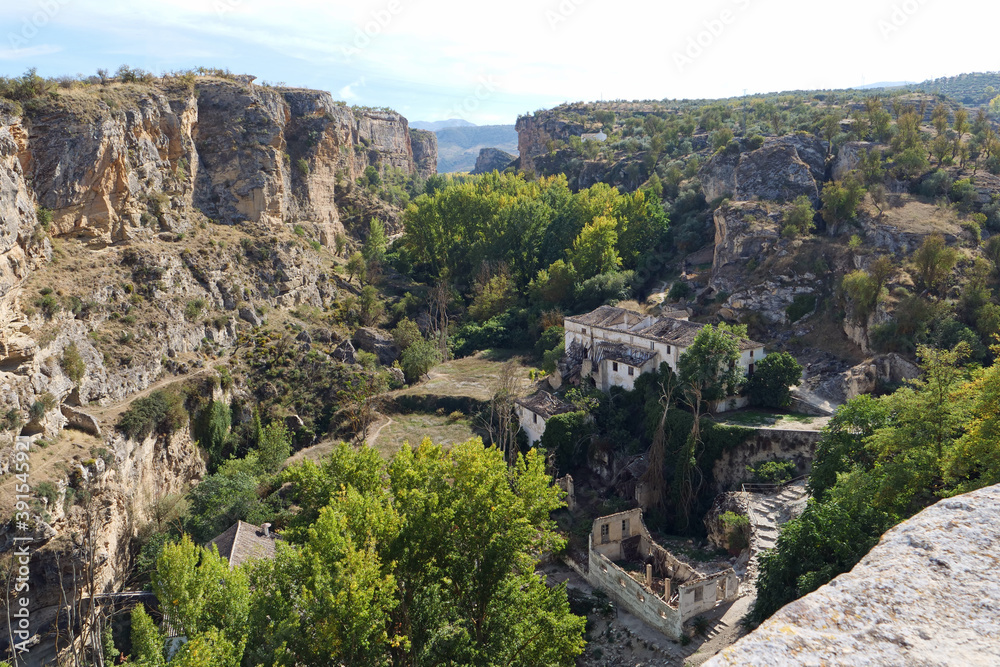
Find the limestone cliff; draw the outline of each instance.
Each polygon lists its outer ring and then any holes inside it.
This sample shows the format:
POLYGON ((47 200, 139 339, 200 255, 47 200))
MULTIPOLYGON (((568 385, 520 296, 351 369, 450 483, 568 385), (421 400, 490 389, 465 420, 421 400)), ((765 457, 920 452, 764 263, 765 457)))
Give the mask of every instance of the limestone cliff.
POLYGON ((536 167, 534 163, 535 159, 550 152, 549 143, 556 140, 566 141, 570 136, 581 136, 586 130, 582 124, 561 119, 557 116, 546 114, 539 114, 519 117, 516 126, 521 169, 525 171, 535 171, 536 167))
POLYGON ((485 148, 481 150, 476 162, 473 174, 483 174, 495 171, 502 171, 508 167, 516 158, 515 156, 496 148, 485 148))
POLYGON ((417 171, 424 179, 437 173, 438 165, 438 141, 437 136, 434 132, 410 128, 410 134, 413 158, 417 171))
POLYGON ((707 199, 712 200, 726 196, 739 200, 759 199, 764 200, 790 201, 801 195, 806 195, 814 204, 819 202, 819 186, 824 181, 825 170, 826 144, 813 136, 804 134, 795 134, 770 140, 756 150, 746 151, 725 149, 711 158, 699 172, 707 199))
POLYGON ((770 323, 788 323, 787 309, 799 297, 809 297, 822 289, 827 276, 818 276, 813 267, 802 261, 793 261, 796 256, 808 253, 802 241, 783 237, 780 232, 782 214, 788 207, 771 203, 751 202, 734 202, 717 208, 715 215, 715 247, 711 286, 718 291, 730 294, 724 306, 726 312, 736 317, 755 312, 770 323))
POLYGON ((1000 581, 1000 487, 991 487, 939 502, 886 533, 878 545, 852 570, 810 594, 784 607, 757 629, 704 664, 708 667, 806 664, 871 665, 1000 665, 1000 623, 996 611, 1000 581))

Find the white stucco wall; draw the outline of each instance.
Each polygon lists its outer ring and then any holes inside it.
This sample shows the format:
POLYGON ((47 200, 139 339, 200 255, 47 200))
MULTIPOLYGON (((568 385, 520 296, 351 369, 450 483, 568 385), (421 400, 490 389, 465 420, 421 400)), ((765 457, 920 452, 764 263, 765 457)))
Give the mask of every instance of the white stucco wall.
POLYGON ((540 440, 545 430, 546 424, 544 419, 521 405, 517 405, 516 409, 522 429, 526 432, 531 446, 536 445, 540 440))

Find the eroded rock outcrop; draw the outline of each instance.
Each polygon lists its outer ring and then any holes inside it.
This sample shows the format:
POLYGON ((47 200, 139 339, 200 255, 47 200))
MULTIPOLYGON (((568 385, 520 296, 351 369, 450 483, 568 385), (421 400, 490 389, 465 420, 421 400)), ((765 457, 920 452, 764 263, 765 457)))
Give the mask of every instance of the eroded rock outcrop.
POLYGON ((418 174, 423 178, 427 178, 437 173, 438 155, 438 142, 436 133, 429 131, 410 128, 410 133, 413 161, 418 174))
POLYGON ((556 140, 566 141, 570 136, 580 136, 587 130, 581 123, 571 122, 549 114, 536 115, 519 117, 515 127, 518 134, 518 147, 521 169, 527 172, 537 170, 533 160, 550 152, 549 143, 556 140))
POLYGON ((806 195, 816 204, 819 200, 819 184, 823 181, 825 170, 826 144, 811 135, 795 134, 768 141, 756 150, 738 153, 734 150, 727 149, 712 157, 701 170, 700 175, 707 199, 711 200, 726 196, 739 200, 755 200, 790 201, 801 195, 806 195))
POLYGON ((786 207, 761 202, 735 202, 720 207, 715 214, 715 249, 711 284, 716 290, 730 295, 725 305, 726 310, 736 316, 748 312, 757 313, 770 323, 788 323, 787 308, 795 302, 796 297, 812 295, 818 289, 817 275, 809 272, 797 273, 792 266, 781 272, 765 271, 756 277, 753 269, 769 258, 781 259, 795 250, 800 241, 783 237, 780 232, 782 216, 786 207))
POLYGON ((1000 663, 1000 619, 996 613, 1000 590, 1000 569, 997 554, 1000 549, 1000 487, 994 486, 940 502, 887 532, 877 546, 852 570, 802 598, 785 606, 757 629, 704 664, 708 667, 805 664, 872 665, 995 665, 1000 663))
POLYGON ((477 159, 473 174, 482 174, 489 173, 493 171, 502 171, 508 167, 517 157, 497 148, 485 148, 481 150, 477 159))

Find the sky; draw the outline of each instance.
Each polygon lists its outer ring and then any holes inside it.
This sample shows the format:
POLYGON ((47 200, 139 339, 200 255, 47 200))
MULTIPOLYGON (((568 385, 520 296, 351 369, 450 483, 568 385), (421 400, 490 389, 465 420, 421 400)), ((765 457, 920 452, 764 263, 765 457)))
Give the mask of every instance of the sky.
POLYGON ((414 122, 460 118, 478 124, 511 124, 522 114, 568 102, 616 99, 712 98, 800 89, 842 88, 883 81, 918 81, 966 72, 1000 70, 1000 59, 994 41, 996 6, 993 2, 926 0, 702 0, 647 2, 632 0, 463 0, 142 0, 7 0, 0 7, 0 75, 15 76, 34 66, 44 76, 92 74, 100 67, 113 71, 123 63, 159 74, 200 66, 225 68, 269 82, 326 90, 351 104, 392 107, 414 122))

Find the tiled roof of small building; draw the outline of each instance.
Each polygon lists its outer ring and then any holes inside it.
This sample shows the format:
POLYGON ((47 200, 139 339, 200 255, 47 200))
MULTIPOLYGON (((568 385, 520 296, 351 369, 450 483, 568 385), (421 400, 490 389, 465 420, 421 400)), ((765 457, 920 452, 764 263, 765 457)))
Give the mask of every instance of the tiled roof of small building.
MULTIPOLYGON (((627 309, 604 305, 589 313, 566 318, 566 320, 581 325, 602 328, 624 328, 630 333, 650 338, 680 347, 689 347, 697 335, 705 325, 670 317, 660 317, 652 318, 652 324, 643 325, 650 317, 627 309)), ((764 345, 744 337, 739 344, 740 350, 760 349, 764 345)))
POLYGON ((267 537, 261 528, 252 524, 239 521, 226 531, 210 541, 208 546, 214 545, 218 548, 219 554, 227 559, 231 567, 236 567, 250 559, 274 558, 276 550, 276 540, 280 538, 272 531, 267 537))
POLYGON ((516 403, 546 419, 556 415, 575 411, 575 407, 571 404, 545 391, 540 391, 535 394, 524 398, 517 399, 516 403))

